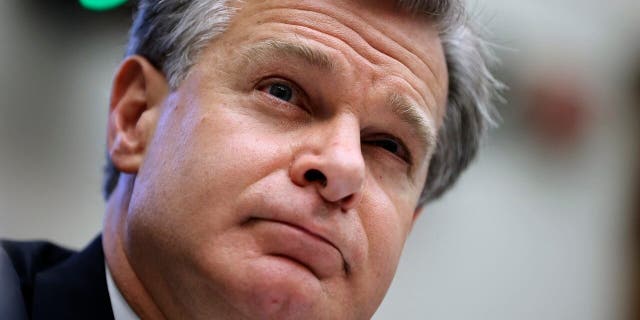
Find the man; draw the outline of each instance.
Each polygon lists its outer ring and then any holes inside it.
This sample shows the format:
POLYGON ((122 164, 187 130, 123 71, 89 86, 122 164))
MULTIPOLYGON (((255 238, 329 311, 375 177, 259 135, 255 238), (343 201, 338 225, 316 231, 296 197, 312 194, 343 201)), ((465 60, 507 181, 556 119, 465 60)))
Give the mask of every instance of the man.
POLYGON ((128 53, 114 77, 108 121, 107 206, 102 236, 78 254, 43 243, 3 242, 15 273, 28 317, 52 319, 98 318, 189 319, 369 319, 380 305, 393 277, 405 240, 422 207, 450 187, 477 152, 478 141, 493 114, 491 102, 498 85, 486 68, 487 46, 468 26, 460 3, 453 1, 268 0, 264 1, 167 0, 141 1, 131 34, 128 53))

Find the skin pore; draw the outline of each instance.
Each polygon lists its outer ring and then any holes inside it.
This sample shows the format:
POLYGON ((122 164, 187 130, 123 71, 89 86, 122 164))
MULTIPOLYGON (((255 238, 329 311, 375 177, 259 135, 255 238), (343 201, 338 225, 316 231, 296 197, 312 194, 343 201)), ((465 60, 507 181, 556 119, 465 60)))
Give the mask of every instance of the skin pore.
POLYGON ((169 91, 165 77, 141 56, 130 57, 122 64, 114 80, 109 122, 108 145, 113 164, 124 173, 108 203, 103 235, 106 260, 116 284, 134 310, 144 318, 243 319, 368 319, 375 312, 392 280, 405 241, 416 216, 418 199, 424 184, 437 130, 442 122, 447 93, 446 66, 436 28, 427 21, 396 12, 389 2, 374 4, 355 1, 266 1, 243 1, 228 30, 206 48, 177 90, 169 91))

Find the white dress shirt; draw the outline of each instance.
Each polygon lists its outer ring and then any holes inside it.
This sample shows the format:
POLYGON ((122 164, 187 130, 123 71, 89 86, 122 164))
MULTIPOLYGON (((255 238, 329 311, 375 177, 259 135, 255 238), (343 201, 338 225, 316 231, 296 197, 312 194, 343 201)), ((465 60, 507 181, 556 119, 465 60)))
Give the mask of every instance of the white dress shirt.
POLYGON ((126 301, 118 288, 115 284, 109 269, 105 261, 105 269, 108 292, 110 298, 113 314, 115 320, 138 320, 140 319, 131 308, 126 301))

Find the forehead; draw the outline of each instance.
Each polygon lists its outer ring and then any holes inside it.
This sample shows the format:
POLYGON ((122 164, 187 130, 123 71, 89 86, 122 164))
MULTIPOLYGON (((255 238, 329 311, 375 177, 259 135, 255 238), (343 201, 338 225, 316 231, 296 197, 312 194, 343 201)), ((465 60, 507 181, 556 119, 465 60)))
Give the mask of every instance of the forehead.
POLYGON ((324 47, 332 58, 341 58, 346 65, 374 70, 379 75, 393 74, 404 81, 423 99, 419 103, 426 106, 439 124, 446 101, 448 82, 447 70, 438 30, 435 23, 423 17, 415 17, 397 10, 394 1, 361 1, 327 0, 300 1, 274 0, 258 1, 249 0, 236 2, 237 13, 232 20, 230 27, 223 36, 227 40, 220 42, 230 51, 236 51, 238 47, 272 38, 287 38, 291 41, 307 42, 311 41, 324 47))

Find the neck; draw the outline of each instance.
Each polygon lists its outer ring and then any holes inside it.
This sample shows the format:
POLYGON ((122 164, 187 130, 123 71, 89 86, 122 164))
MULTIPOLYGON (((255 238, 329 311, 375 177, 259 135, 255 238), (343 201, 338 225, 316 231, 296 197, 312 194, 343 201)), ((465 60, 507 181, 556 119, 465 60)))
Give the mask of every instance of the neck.
POLYGON ((166 318, 159 309, 153 299, 136 274, 131 265, 128 257, 124 249, 125 223, 130 201, 131 193, 133 189, 133 183, 135 179, 133 176, 121 174, 118 185, 109 198, 103 223, 103 246, 106 262, 116 285, 129 305, 140 318, 145 319, 164 319, 166 318))

